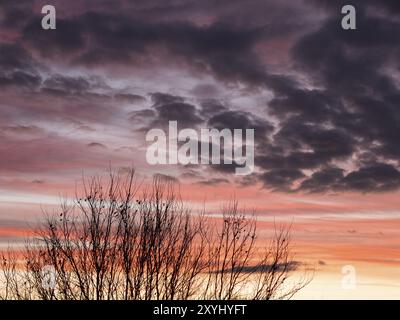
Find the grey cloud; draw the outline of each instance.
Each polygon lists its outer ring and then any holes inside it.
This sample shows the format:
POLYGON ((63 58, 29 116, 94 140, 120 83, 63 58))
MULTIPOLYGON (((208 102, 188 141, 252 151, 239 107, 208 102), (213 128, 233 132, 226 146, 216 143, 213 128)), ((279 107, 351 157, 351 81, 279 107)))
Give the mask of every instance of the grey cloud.
POLYGON ((146 98, 140 95, 127 93, 118 93, 114 95, 114 99, 119 100, 117 101, 132 103, 132 104, 139 103, 146 101, 146 98))
POLYGON ((290 262, 274 265, 269 265, 265 264, 259 265, 250 265, 241 267, 240 269, 238 268, 225 269, 224 271, 227 272, 233 272, 233 271, 237 272, 239 271, 243 273, 253 273, 259 271, 263 271, 271 269, 273 267, 277 271, 279 271, 285 269, 289 271, 294 271, 298 269, 298 268, 303 264, 297 261, 288 261, 290 262))
POLYGON ((379 191, 388 191, 398 189, 400 186, 400 173, 398 169, 391 165, 383 163, 378 163, 367 167, 363 167, 350 173, 342 180, 342 184, 341 188, 351 190, 359 190, 364 192, 379 191))
POLYGON ((299 189, 303 191, 307 191, 312 193, 317 192, 325 191, 329 188, 333 188, 338 187, 344 177, 344 170, 339 168, 330 167, 313 173, 310 178, 307 179, 302 182, 299 189))
POLYGON ((263 183, 265 187, 270 188, 277 191, 290 191, 292 186, 293 181, 295 181, 305 176, 300 169, 293 168, 289 168, 285 169, 273 169, 266 172, 261 175, 260 179, 263 183))
POLYGON ((90 148, 108 149, 107 148, 104 144, 96 142, 92 142, 86 145, 90 148))
MULTIPOLYGON (((279 1, 252 1, 248 4, 239 1, 163 2, 155 1, 129 3, 114 2, 114 11, 108 10, 110 5, 103 1, 81 12, 68 13, 58 18, 56 31, 47 34, 39 26, 40 15, 32 13, 33 2, 8 2, 0 9, 19 38, 12 43, 0 43, 0 86, 4 89, 0 94, 4 105, 0 111, 3 121, 21 113, 28 119, 72 121, 84 125, 93 122, 107 123, 114 115, 119 103, 141 103, 142 110, 131 111, 128 116, 133 123, 143 129, 164 126, 172 119, 185 127, 256 128, 256 163, 259 173, 254 175, 265 187, 280 190, 308 192, 342 191, 351 190, 365 192, 394 190, 398 188, 400 117, 398 110, 400 99, 398 78, 400 45, 399 3, 393 0, 356 0, 358 29, 353 32, 344 32, 340 27, 340 7, 345 1, 308 0, 297 4, 279 1), (114 91, 99 80, 88 77, 75 77, 53 74, 42 80, 42 75, 51 72, 46 66, 48 62, 77 67, 110 68, 113 75, 118 75, 116 65, 135 71, 158 71, 159 64, 188 72, 197 78, 212 77, 217 86, 241 87, 248 95, 259 90, 270 90, 272 99, 265 108, 265 113, 239 106, 238 111, 218 100, 219 90, 212 85, 197 85, 189 92, 198 99, 157 92, 161 88, 150 88, 151 103, 146 107, 144 98, 121 89, 114 91), (284 65, 269 65, 269 58, 275 47, 283 44, 287 49, 282 50, 282 56, 287 56, 284 65), (352 164, 346 168, 340 166, 343 161, 352 164), (267 120, 267 114, 275 117, 274 121, 267 120)), ((235 165, 211 167, 227 174, 233 172, 235 165)))
POLYGON ((211 178, 213 179, 208 179, 196 182, 196 184, 208 186, 214 186, 224 184, 230 183, 228 182, 230 181, 224 178, 211 178))

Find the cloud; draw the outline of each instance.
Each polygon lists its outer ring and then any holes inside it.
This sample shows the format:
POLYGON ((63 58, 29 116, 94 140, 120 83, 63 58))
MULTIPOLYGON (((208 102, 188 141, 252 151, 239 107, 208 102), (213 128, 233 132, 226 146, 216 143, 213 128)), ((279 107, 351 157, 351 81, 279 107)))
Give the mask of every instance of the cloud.
POLYGON ((229 180, 228 180, 224 178, 210 178, 212 179, 208 179, 201 181, 196 182, 196 184, 208 186, 214 186, 229 183, 229 180))
POLYGON ((33 184, 41 184, 45 183, 45 181, 41 179, 35 179, 31 181, 33 184))
POLYGON ((69 77, 56 74, 43 81, 42 90, 46 91, 50 93, 62 95, 75 95, 85 93, 91 90, 92 86, 89 80, 82 77, 69 77))
POLYGON ((352 138, 348 136, 344 130, 324 127, 318 124, 305 124, 297 118, 291 118, 287 121, 283 122, 280 131, 273 136, 273 142, 276 148, 269 147, 264 154, 259 156, 257 164, 261 167, 266 169, 273 168, 293 168, 306 169, 315 168, 332 160, 348 157, 353 153, 355 146, 355 142, 352 138))
POLYGON ((331 189, 341 191, 345 190, 367 192, 380 192, 396 190, 400 187, 400 171, 391 165, 383 163, 375 163, 350 172, 346 175, 343 174, 344 170, 337 168, 329 168, 318 171, 312 174, 311 178, 304 180, 298 189, 311 192, 320 192, 323 190, 331 189))
POLYGON ((8 135, 13 135, 22 137, 27 136, 31 137, 43 135, 45 132, 43 129, 35 125, 21 125, 17 124, 19 125, 9 125, 1 126, 0 129, 0 133, 2 133, 8 135))
MULTIPOLYGON (((133 10, 129 13, 118 9, 117 3, 114 12, 110 13, 100 10, 92 10, 76 15, 57 18, 57 29, 50 34, 43 31, 37 22, 40 17, 35 17, 28 22, 23 30, 22 39, 32 49, 46 59, 55 60, 63 57, 66 64, 96 67, 106 67, 112 65, 122 65, 126 67, 136 69, 146 67, 150 69, 169 63, 171 66, 182 67, 196 74, 211 74, 219 80, 236 83, 243 82, 255 85, 263 85, 267 82, 271 85, 280 85, 283 80, 276 76, 269 76, 266 72, 265 67, 255 51, 256 45, 262 40, 275 39, 275 34, 271 32, 271 24, 265 25, 236 25, 222 19, 213 23, 201 25, 178 19, 165 21, 163 13, 152 19, 141 18, 137 11, 133 10), (132 20, 132 14, 137 18, 132 20)), ((273 22, 280 25, 282 20, 277 19, 273 22)), ((283 23, 288 31, 291 25, 283 23)), ((279 6, 273 6, 277 11, 279 6)), ((279 30, 277 25, 272 26, 279 30)), ((292 27, 292 32, 297 29, 292 27)), ((258 5, 262 4, 261 0, 258 5)))
MULTIPOLYGON (((315 192, 341 191, 380 192, 398 189, 400 122, 399 65, 400 39, 399 5, 394 1, 354 0, 357 11, 357 29, 346 33, 340 26, 340 8, 343 2, 309 0, 294 4, 288 1, 256 0, 246 5, 239 1, 174 2, 167 5, 161 1, 137 1, 134 6, 125 1, 113 1, 112 10, 106 1, 97 1, 95 7, 78 0, 74 5, 62 4, 56 30, 44 32, 40 25, 41 15, 32 1, 7 3, 0 8, 3 17, 0 46, 0 113, 1 135, 7 139, 3 145, 15 142, 17 134, 27 140, 28 130, 40 137, 50 128, 34 133, 34 128, 51 127, 60 133, 67 128, 91 128, 89 139, 102 144, 99 127, 113 133, 116 144, 123 129, 130 133, 165 127, 169 121, 177 121, 180 128, 255 129, 256 169, 251 181, 255 179, 267 189, 291 192, 315 192)), ((235 165, 219 165, 211 169, 233 175, 235 165)), ((83 150, 88 147, 86 141, 79 144, 83 150)))
POLYGON ((40 85, 41 81, 41 78, 38 72, 38 67, 36 61, 30 57, 29 53, 17 44, 12 44, 0 43, 0 49, 1 53, 0 60, 0 86, 8 87, 13 86, 20 88, 34 88, 40 85))
POLYGON ((282 191, 290 191, 293 181, 297 180, 305 176, 301 170, 293 168, 289 168, 285 169, 273 169, 266 172, 260 175, 260 180, 263 182, 264 186, 269 187, 275 190, 282 191))
POLYGON ((228 109, 224 104, 219 101, 215 99, 209 99, 207 100, 202 102, 201 105, 201 111, 204 116, 208 118, 217 114, 219 114, 225 111, 228 111, 228 109))
POLYGON ((108 148, 104 145, 104 144, 96 142, 92 142, 86 145, 90 148, 106 149, 108 148))
POLYGON ((99 144, 95 143, 90 146, 79 140, 48 134, 44 136, 32 139, 21 139, 18 137, 10 137, 4 140, 0 144, 0 151, 2 155, 0 162, 1 173, 5 176, 24 174, 36 174, 39 172, 43 174, 53 173, 76 170, 80 171, 85 168, 104 168, 108 166, 111 159, 116 163, 129 160, 122 155, 117 154, 104 148, 99 144))
POLYGON ((313 173, 310 178, 303 181, 300 186, 300 190, 308 191, 312 193, 317 192, 325 191, 333 186, 337 188, 344 177, 344 170, 339 168, 330 167, 328 168, 322 169, 313 173))
POLYGON ((198 114, 195 106, 187 103, 177 102, 163 104, 155 107, 157 111, 159 121, 162 122, 167 123, 170 121, 177 121, 179 125, 189 127, 193 127, 202 122, 201 118, 198 114))
POLYGON ((280 130, 274 135, 272 145, 261 146, 255 162, 262 168, 269 171, 261 176, 267 186, 300 191, 323 192, 330 190, 345 191, 349 190, 365 192, 394 190, 400 187, 397 180, 399 155, 396 143, 400 137, 399 132, 400 117, 396 109, 399 99, 399 88, 390 70, 398 69, 397 54, 400 48, 400 42, 395 36, 400 30, 400 23, 366 9, 370 5, 384 10, 392 6, 392 2, 379 2, 368 1, 367 5, 359 3, 357 14, 358 29, 353 32, 344 32, 338 22, 336 10, 341 6, 336 3, 324 1, 318 4, 328 9, 328 17, 317 30, 305 34, 291 50, 293 62, 299 72, 309 80, 307 87, 300 85, 281 87, 269 104, 269 110, 280 119, 280 130), (380 162, 373 165, 352 161, 368 154, 368 162, 380 162), (356 167, 353 171, 337 165, 345 161, 352 162, 356 167), (314 169, 308 178, 304 174, 304 169, 314 169), (296 188, 295 183, 300 183, 300 187, 296 188), (393 159, 395 163, 389 164, 393 159))
POLYGON ((212 116, 208 121, 208 127, 215 128, 220 130, 225 129, 232 129, 230 130, 239 129, 245 130, 248 129, 254 129, 255 133, 255 136, 259 136, 260 139, 263 138, 265 139, 267 133, 271 132, 274 126, 264 119, 255 116, 248 112, 240 111, 236 111, 231 110, 227 111, 223 111, 212 116))
MULTIPOLYGON (((255 273, 255 272, 268 270, 275 266, 276 270, 277 271, 281 271, 285 269, 289 271, 294 271, 298 269, 301 265, 301 263, 297 261, 290 261, 284 264, 270 265, 268 265, 264 264, 255 266, 248 266, 240 267, 240 269, 236 268, 225 269, 224 271, 227 272, 231 272, 235 271, 236 272, 240 271, 242 273, 255 273)), ((220 269, 219 271, 216 272, 220 272, 220 269)))
POLYGON ((130 112, 129 115, 131 122, 139 124, 139 130, 147 131, 154 128, 161 128, 165 130, 168 130, 169 121, 177 121, 179 129, 190 128, 195 128, 204 121, 195 105, 186 102, 184 97, 157 92, 151 94, 152 105, 148 109, 144 109, 130 112))
POLYGON ((173 176, 165 174, 157 173, 152 176, 156 179, 158 179, 163 182, 179 183, 179 179, 173 176))
POLYGON ((359 190, 364 192, 379 191, 388 191, 398 189, 400 186, 400 173, 398 169, 391 165, 383 163, 378 163, 367 167, 363 167, 357 170, 350 172, 342 181, 342 187, 345 189, 355 190, 359 190))
POLYGON ((147 100, 146 99, 146 98, 140 95, 127 93, 118 93, 114 95, 114 99, 115 99, 118 101, 130 103, 134 104, 137 103, 141 103, 147 100))

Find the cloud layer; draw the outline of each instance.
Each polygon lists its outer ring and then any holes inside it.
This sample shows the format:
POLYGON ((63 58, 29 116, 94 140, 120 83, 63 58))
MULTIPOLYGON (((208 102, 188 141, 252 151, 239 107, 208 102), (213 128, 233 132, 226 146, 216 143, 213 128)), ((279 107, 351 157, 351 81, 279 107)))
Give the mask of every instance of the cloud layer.
POLYGON ((135 1, 135 5, 128 1, 78 1, 70 4, 55 0, 57 12, 57 30, 41 30, 41 1, 6 1, 1 5, 0 62, 0 126, 1 172, 11 177, 28 171, 38 181, 58 170, 64 171, 100 167, 109 161, 124 165, 130 161, 144 166, 143 133, 150 128, 164 127, 169 120, 176 120, 181 127, 206 127, 239 129, 254 128, 256 133, 256 172, 243 181, 231 174, 235 166, 183 167, 169 173, 184 179, 191 176, 197 184, 217 184, 235 181, 242 184, 259 183, 266 189, 289 192, 380 192, 400 188, 399 158, 400 122, 400 64, 400 5, 395 1, 353 1, 357 11, 357 30, 345 31, 340 26, 342 1, 301 1, 297 3, 273 0, 231 1, 135 1))

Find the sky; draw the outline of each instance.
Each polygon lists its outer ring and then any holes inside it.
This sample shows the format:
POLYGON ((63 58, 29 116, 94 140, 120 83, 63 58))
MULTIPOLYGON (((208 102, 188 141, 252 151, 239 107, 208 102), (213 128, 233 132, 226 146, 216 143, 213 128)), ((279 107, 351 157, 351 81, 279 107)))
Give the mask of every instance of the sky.
POLYGON ((206 201, 209 209, 217 214, 222 203, 235 196, 242 205, 256 210, 261 236, 267 238, 274 221, 291 222, 297 261, 317 270, 314 281, 299 294, 300 298, 335 299, 374 298, 398 298, 400 293, 400 143, 400 4, 395 0, 353 0, 349 1, 303 0, 299 1, 275 0, 167 0, 110 1, 100 0, 51 1, 56 10, 56 30, 43 30, 41 8, 50 1, 22 1, 0 0, 0 246, 21 241, 43 210, 57 205, 62 197, 73 196, 76 185, 82 176, 105 172, 110 167, 124 169, 134 166, 139 176, 146 180, 155 174, 163 174, 179 182, 183 198, 195 209, 206 201), (215 165, 150 165, 146 160, 146 132, 154 128, 166 129, 169 121, 177 121, 178 128, 255 129, 255 169, 251 175, 235 176, 236 163, 215 165), (341 7, 350 3, 356 8, 357 30, 344 30, 341 26, 341 7), (355 267, 356 288, 347 288, 342 285, 345 265, 355 267))

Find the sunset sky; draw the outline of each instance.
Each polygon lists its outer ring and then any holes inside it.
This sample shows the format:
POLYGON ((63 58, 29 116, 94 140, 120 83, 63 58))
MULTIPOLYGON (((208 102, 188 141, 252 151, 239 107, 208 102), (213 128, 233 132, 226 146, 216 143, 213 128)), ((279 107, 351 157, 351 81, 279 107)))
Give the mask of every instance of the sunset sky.
POLYGON ((180 182, 183 197, 194 210, 206 203, 210 213, 218 213, 223 202, 235 196, 243 207, 256 210, 261 238, 268 239, 275 220, 292 223, 292 236, 296 254, 295 258, 303 268, 315 268, 316 272, 313 282, 299 294, 298 298, 317 299, 400 298, 400 3, 395 0, 357 0, 345 1, 311 0, 292 1, 284 0, 115 0, 33 1, 0 0, 0 247, 6 247, 11 243, 22 244, 30 225, 39 219, 43 211, 55 208, 62 197, 72 197, 82 175, 101 174, 109 168, 136 168, 138 176, 146 180, 157 174, 167 175, 180 182), (245 176, 235 175, 235 165, 149 165, 146 160, 146 132, 153 128, 166 128, 168 121, 177 121, 179 128, 255 129, 255 172, 245 176), (344 4, 351 4, 357 9, 357 30, 343 30, 341 9, 344 4), (53 4, 57 13, 57 30, 43 30, 41 7, 47 4, 53 4), (356 287, 352 289, 342 287, 342 266, 351 265, 356 269, 356 287))

